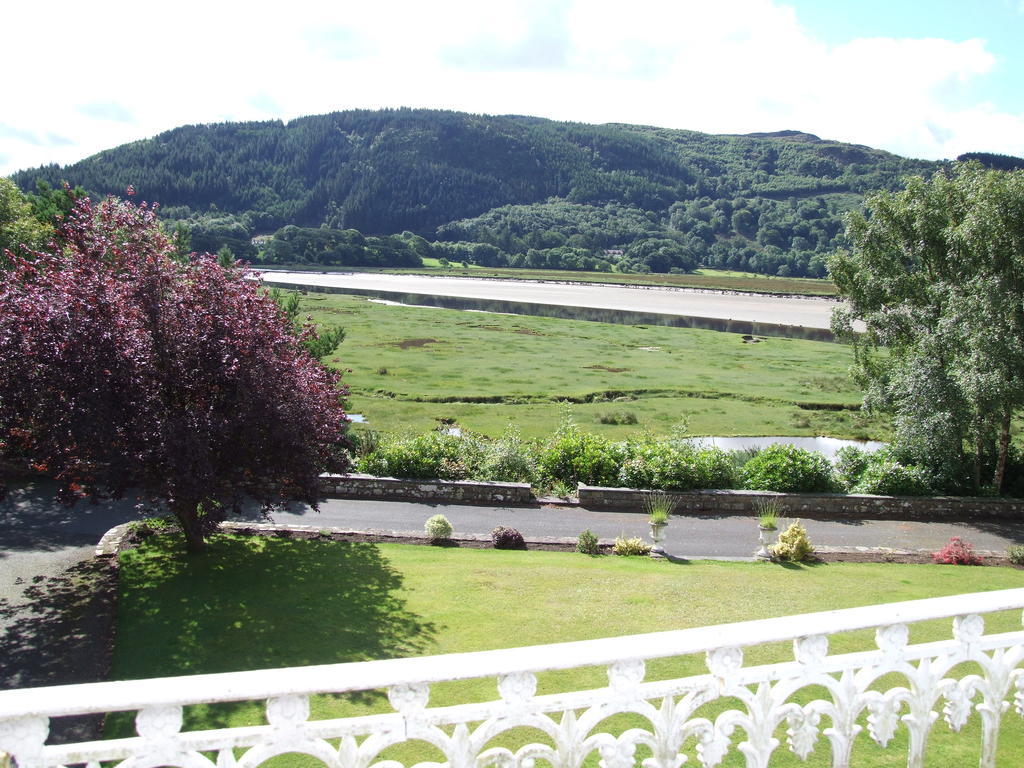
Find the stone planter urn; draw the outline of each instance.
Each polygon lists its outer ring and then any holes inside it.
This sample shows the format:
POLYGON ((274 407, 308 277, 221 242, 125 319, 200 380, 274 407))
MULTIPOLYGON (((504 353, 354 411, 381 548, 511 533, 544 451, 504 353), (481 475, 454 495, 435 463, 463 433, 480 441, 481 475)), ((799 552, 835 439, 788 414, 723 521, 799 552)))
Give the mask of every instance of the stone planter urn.
POLYGON ((759 534, 759 549, 754 553, 754 557, 759 560, 763 560, 768 561, 774 559, 769 549, 770 536, 777 529, 758 524, 759 534))
POLYGON ((664 537, 664 530, 668 523, 666 520, 661 522, 649 522, 651 539, 654 543, 651 549, 650 556, 654 558, 664 558, 666 555, 661 543, 664 537))

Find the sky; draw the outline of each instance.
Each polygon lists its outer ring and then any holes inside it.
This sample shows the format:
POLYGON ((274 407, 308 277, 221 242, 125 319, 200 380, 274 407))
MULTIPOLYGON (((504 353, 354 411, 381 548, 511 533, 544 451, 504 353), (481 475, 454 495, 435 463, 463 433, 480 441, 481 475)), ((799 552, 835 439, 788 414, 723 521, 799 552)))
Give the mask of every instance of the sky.
POLYGON ((427 107, 491 114, 522 114, 591 123, 622 122, 719 133, 740 133, 794 129, 920 158, 941 159, 974 150, 1024 156, 1024 0, 489 0, 247 0, 177 0, 173 3, 51 1, 46 3, 10 2, 4 6, 0 70, 4 72, 0 118, 0 175, 43 164, 67 164, 106 149, 186 124, 291 118, 353 108, 427 107))

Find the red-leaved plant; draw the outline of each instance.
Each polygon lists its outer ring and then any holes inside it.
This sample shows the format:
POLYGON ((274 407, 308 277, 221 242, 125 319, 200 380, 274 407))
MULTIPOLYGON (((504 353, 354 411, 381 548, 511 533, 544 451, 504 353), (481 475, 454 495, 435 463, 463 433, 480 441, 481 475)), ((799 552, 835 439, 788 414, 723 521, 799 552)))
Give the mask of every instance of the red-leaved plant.
POLYGON ((934 563, 945 564, 968 565, 980 565, 982 561, 974 552, 971 544, 958 537, 953 536, 943 548, 932 554, 934 563))
POLYGON ((189 550, 204 549, 204 533, 223 507, 247 496, 270 506, 290 497, 316 505, 319 472, 345 470, 346 420, 340 377, 313 359, 300 343, 310 329, 297 333, 254 276, 242 267, 223 269, 209 254, 177 261, 152 208, 109 197, 98 205, 79 199, 50 248, 27 259, 7 254, 12 267, 0 273, 0 458, 24 461, 57 479, 65 500, 134 488, 167 505, 181 523, 189 550))

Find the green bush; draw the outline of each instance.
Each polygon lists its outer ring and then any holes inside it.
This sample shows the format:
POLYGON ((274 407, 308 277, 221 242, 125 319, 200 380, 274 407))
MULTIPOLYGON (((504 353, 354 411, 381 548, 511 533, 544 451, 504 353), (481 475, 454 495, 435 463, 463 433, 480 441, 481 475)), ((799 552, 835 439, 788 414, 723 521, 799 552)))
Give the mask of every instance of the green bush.
POLYGON ((539 461, 539 467, 542 480, 550 482, 560 481, 574 486, 578 483, 600 486, 618 486, 619 467, 622 459, 621 445, 613 444, 599 436, 584 432, 575 423, 567 422, 561 425, 548 445, 542 450, 539 461))
POLYGON ((883 451, 879 451, 877 456, 871 457, 858 482, 850 491, 856 493, 882 495, 923 496, 932 494, 927 472, 919 467, 903 465, 883 451))
POLYGON ((479 440, 470 436, 457 436, 438 431, 413 436, 390 436, 379 439, 375 449, 359 458, 357 465, 359 471, 374 475, 416 479, 441 479, 456 480, 465 479, 475 474, 479 466, 483 450, 479 440))
POLYGON ((510 425, 499 439, 483 445, 479 466, 474 474, 474 478, 487 481, 535 483, 538 479, 538 470, 537 461, 531 445, 523 441, 517 428, 510 425))
POLYGON ((637 424, 638 420, 636 414, 631 411, 617 411, 615 412, 602 412, 597 415, 597 419, 598 423, 610 425, 630 425, 637 424))
POLYGON ((771 547, 771 553, 776 559, 793 562, 801 562, 813 556, 813 547, 810 542, 805 527, 798 521, 796 521, 780 534, 777 543, 771 547))
POLYGON ((649 555, 651 550, 651 546, 638 537, 627 538, 620 536, 615 539, 613 550, 613 554, 621 556, 642 556, 649 555))
POLYGON ((744 465, 742 472, 744 489, 772 491, 788 493, 797 492, 829 492, 835 489, 831 465, 821 454, 809 451, 788 444, 775 444, 765 448, 744 465))
POLYGON ((719 489, 735 487, 735 471, 729 454, 717 448, 701 448, 685 440, 675 439, 660 442, 648 437, 640 440, 627 442, 623 448, 627 458, 622 462, 619 473, 619 483, 628 487, 668 490, 719 489))
POLYGON ((597 536, 587 528, 579 534, 576 546, 577 552, 589 555, 596 555, 600 554, 599 541, 597 536))
POLYGON ((443 541, 449 539, 452 533, 453 529, 451 524, 445 516, 441 514, 436 514, 427 520, 424 527, 425 532, 432 541, 443 541))
POLYGON ((381 437, 378 431, 370 429, 350 429, 348 435, 350 446, 350 452, 352 456, 359 457, 365 456, 373 453, 378 448, 381 437))
POLYGON ((1010 562, 1015 565, 1024 565, 1024 545, 1015 545, 1008 548, 1007 552, 1007 556, 1010 562))
POLYGON ((860 448, 853 446, 844 446, 837 451, 834 462, 836 479, 843 489, 849 492, 859 483, 863 474, 871 460, 872 454, 860 448))

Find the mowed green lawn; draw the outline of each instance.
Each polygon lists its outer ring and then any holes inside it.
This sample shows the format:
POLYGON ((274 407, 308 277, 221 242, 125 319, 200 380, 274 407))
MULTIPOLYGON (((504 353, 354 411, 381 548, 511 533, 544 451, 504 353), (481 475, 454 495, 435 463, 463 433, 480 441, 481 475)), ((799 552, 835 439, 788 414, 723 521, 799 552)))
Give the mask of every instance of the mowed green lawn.
POLYGON ((739 334, 655 326, 627 326, 595 322, 384 305, 359 297, 310 293, 303 297, 302 310, 319 323, 344 326, 348 337, 327 363, 345 370, 352 412, 364 414, 374 429, 424 431, 435 428, 443 418, 492 437, 514 422, 527 437, 547 436, 559 419, 561 400, 573 401, 576 420, 595 431, 617 438, 644 429, 664 434, 682 420, 695 435, 829 435, 838 437, 885 438, 887 424, 857 411, 862 396, 849 374, 851 350, 839 344, 767 337, 755 343, 745 343, 739 334), (636 425, 599 424, 602 414, 633 414, 636 425))
MULTIPOLYGON (((673 564, 642 558, 591 557, 566 553, 526 552, 243 538, 220 536, 205 557, 184 557, 176 540, 149 539, 140 549, 123 554, 113 679, 216 672, 480 650, 632 634, 959 593, 1024 586, 1024 571, 1008 569, 952 566, 837 564, 806 566, 709 562, 673 564)), ((980 742, 977 715, 962 735, 955 736, 940 722, 935 730, 932 766, 965 766, 977 763, 980 742)), ((189 709, 188 729, 264 722, 260 705, 247 704, 189 709)), ((316 696, 312 717, 321 718, 389 711, 383 692, 354 697, 316 696)), ((496 698, 494 679, 432 686, 431 706, 496 698)), ((607 685, 604 669, 583 669, 541 675, 539 693, 607 685)), ((906 735, 901 729, 895 748, 882 751, 862 734, 855 751, 857 766, 906 765, 906 735)), ((1001 739, 1002 765, 1011 765, 1024 751, 1024 724, 1014 712, 1007 712, 1001 739)), ((705 672, 702 656, 649 662, 647 680, 705 672)), ((779 645, 746 651, 747 665, 792 659, 792 647, 779 645)), ((913 626, 911 642, 950 638, 949 620, 913 626)), ((832 638, 832 652, 872 648, 871 631, 832 638)), ((988 632, 1020 629, 1020 612, 987 618, 988 632)), ((440 760, 442 756, 419 745, 387 753, 397 759, 440 760)), ((126 717, 114 717, 108 722, 108 735, 129 735, 132 726, 126 717)), ((536 733, 510 733, 501 743, 514 748, 536 738, 536 733)), ((782 747, 771 765, 802 765, 782 747)), ((828 765, 824 738, 808 765, 828 765)), ((287 758, 285 765, 309 765, 300 758, 287 758)), ((640 725, 623 717, 613 727, 640 725)), ((725 765, 743 765, 736 753, 725 765)))

